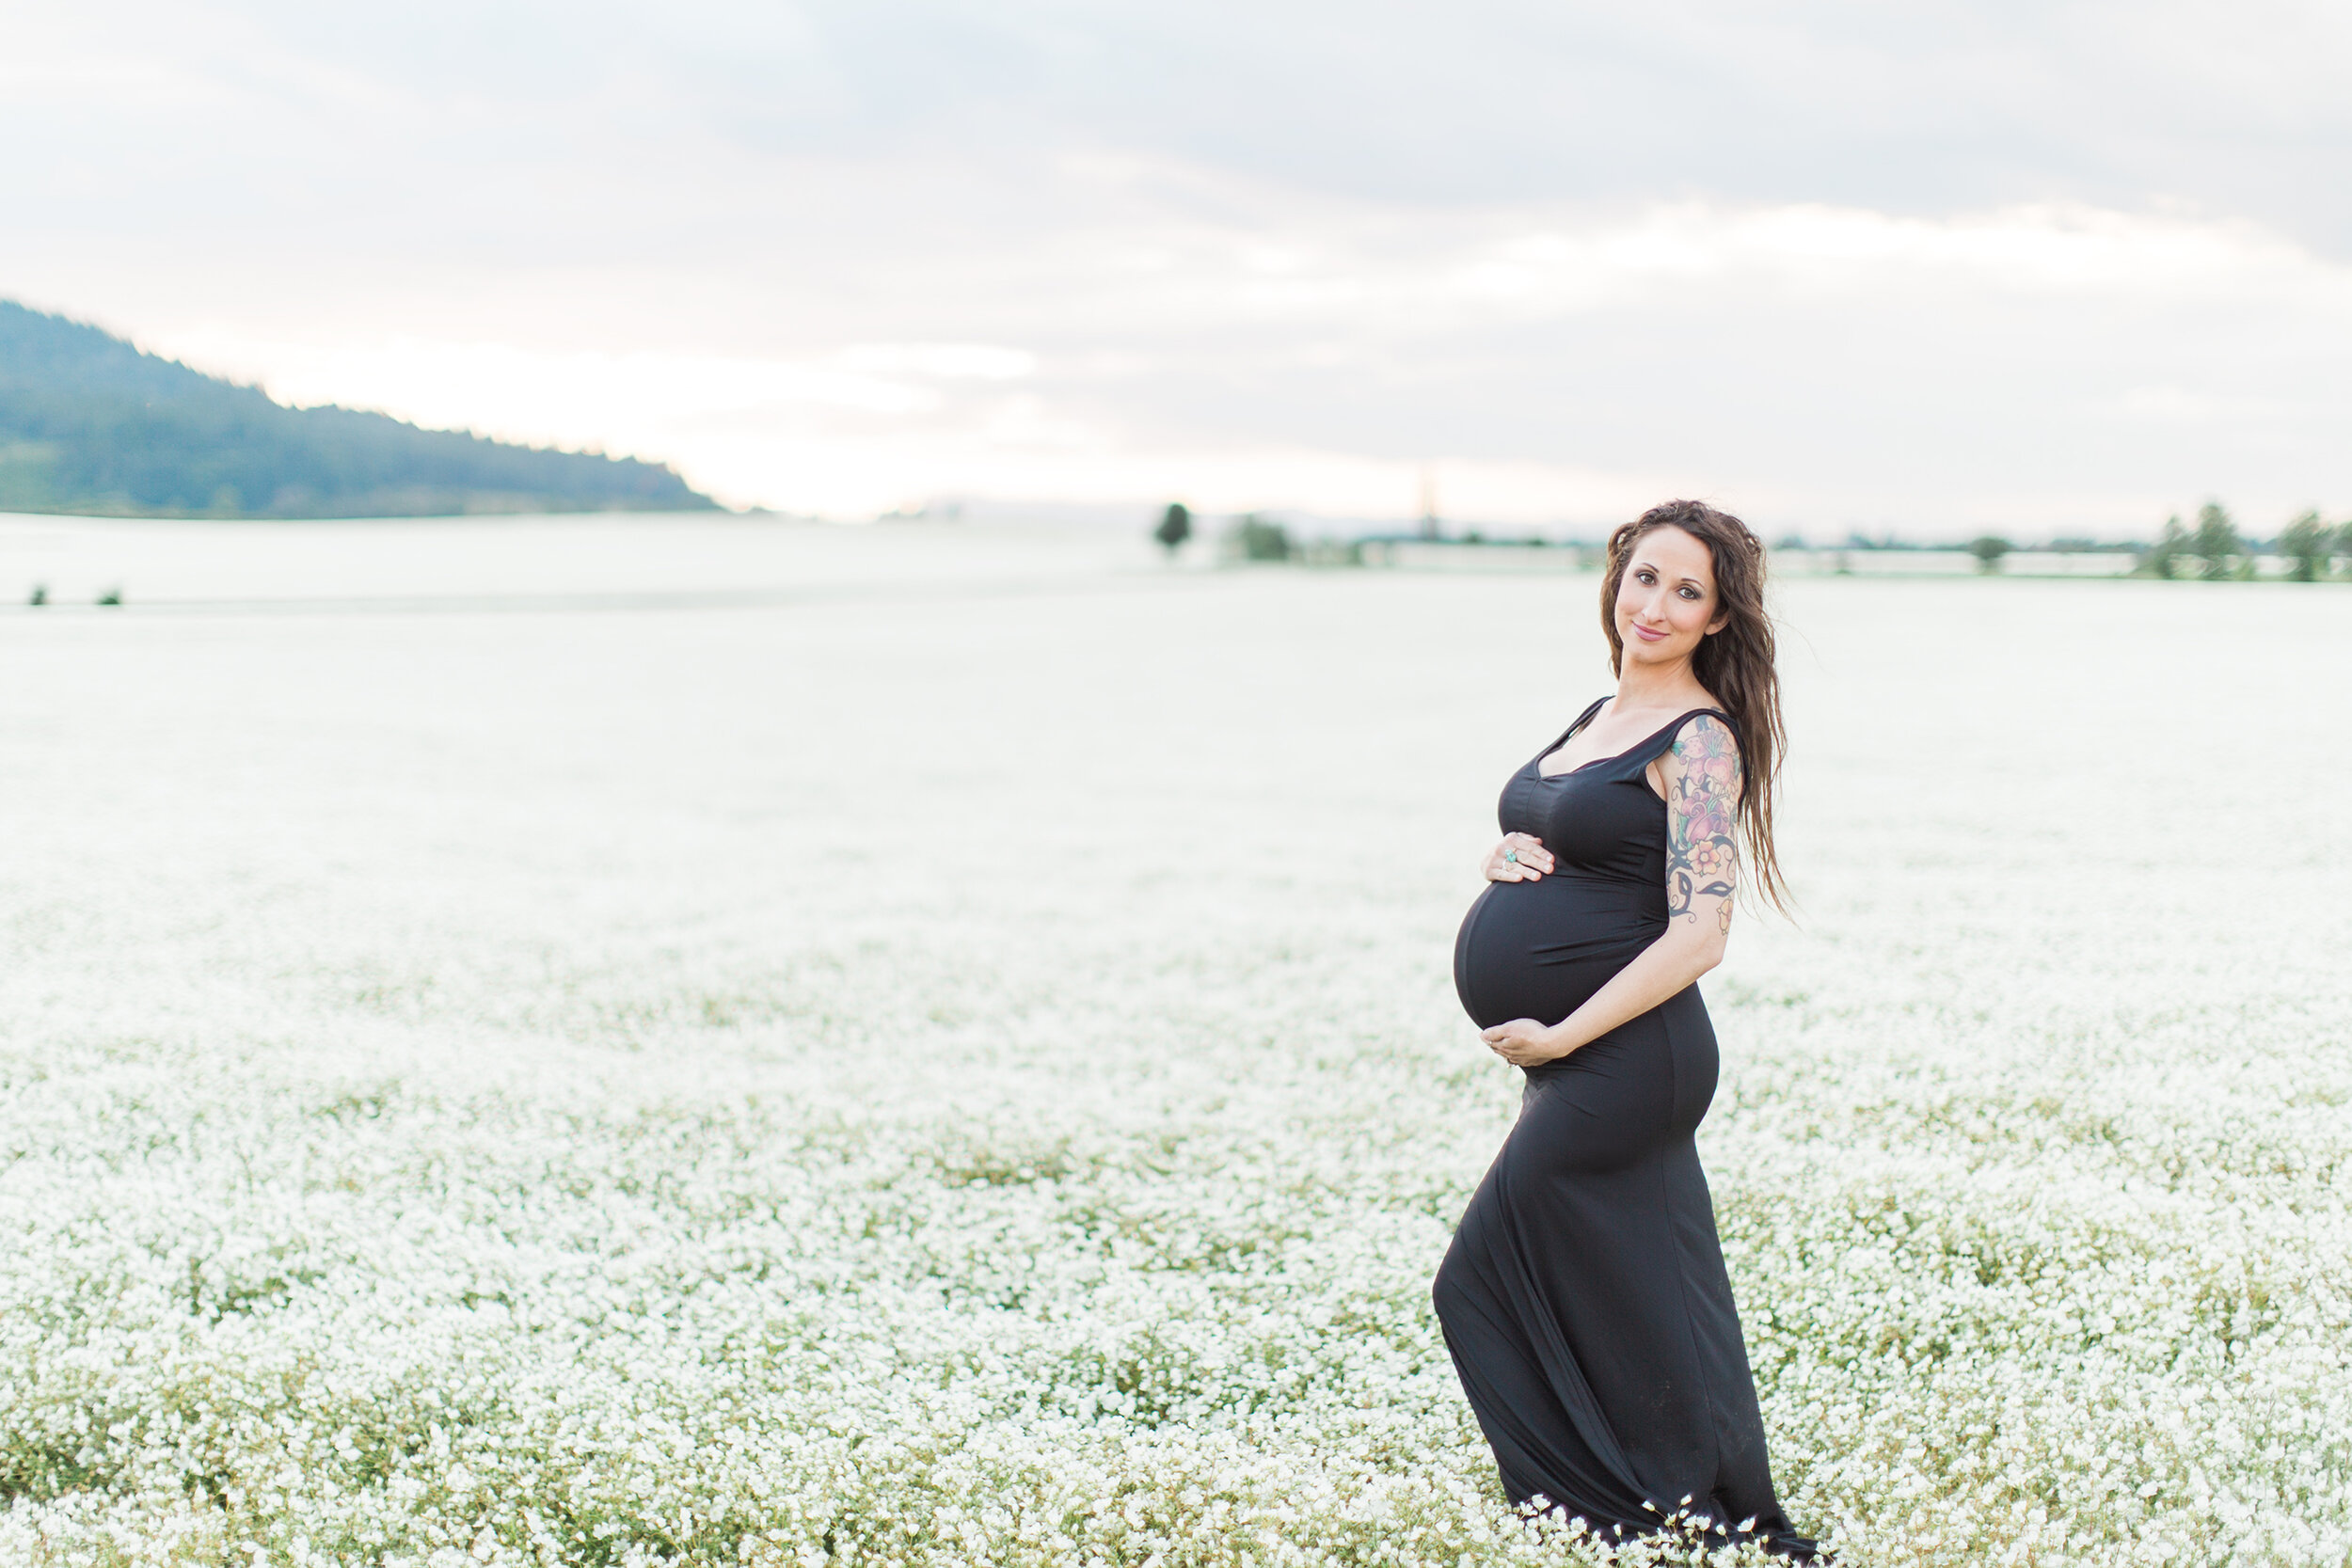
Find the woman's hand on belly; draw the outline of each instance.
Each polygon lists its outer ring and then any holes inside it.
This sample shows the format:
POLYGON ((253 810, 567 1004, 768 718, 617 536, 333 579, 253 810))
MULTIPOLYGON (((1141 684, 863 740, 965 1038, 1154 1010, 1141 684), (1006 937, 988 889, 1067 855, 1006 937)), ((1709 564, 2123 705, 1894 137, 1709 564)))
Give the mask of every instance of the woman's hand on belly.
POLYGON ((1501 1057, 1515 1066, 1526 1068, 1555 1060, 1571 1053, 1577 1047, 1565 1043, 1559 1028, 1542 1024, 1532 1019, 1517 1019, 1483 1031, 1482 1039, 1501 1057))
POLYGON ((1553 857, 1543 847, 1540 839, 1526 833, 1513 832, 1508 834, 1490 851, 1482 867, 1483 874, 1488 881, 1535 880, 1554 868, 1553 857))

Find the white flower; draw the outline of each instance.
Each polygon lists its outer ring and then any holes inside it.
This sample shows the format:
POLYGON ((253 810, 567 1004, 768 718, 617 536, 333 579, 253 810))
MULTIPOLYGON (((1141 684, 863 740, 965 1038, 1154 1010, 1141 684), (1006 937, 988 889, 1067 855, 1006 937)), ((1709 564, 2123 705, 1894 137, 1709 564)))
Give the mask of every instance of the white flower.
MULTIPOLYGON (((1378 575, 1093 587, 1053 596, 900 596, 896 540, 811 533, 794 562, 866 596, 771 611, 12 623, 0 921, 1 1561, 960 1565, 1676 1562, 1685 1549, 1505 1509, 1428 1307, 1428 1275, 1515 1109, 1516 1077, 1480 1053, 1450 994, 1444 958, 1499 778, 1588 698, 1509 678, 1566 646, 1547 614, 1495 618, 1489 584, 1378 575)), ((2343 778, 2352 745, 2306 715, 2277 671, 2325 665, 2333 612, 2303 606, 2250 641, 2219 598, 2127 583, 1794 584, 1790 764, 1781 828, 1805 925, 1745 919, 1707 992, 1725 1071, 1700 1137, 1786 1504, 1867 1568, 1985 1561, 2339 1566, 2352 1554, 2351 1001, 2337 978, 2352 930, 2325 897, 2280 920, 2271 851, 2294 846, 2296 886, 2329 887, 2352 848, 2308 825, 2236 740, 2292 736, 2297 778, 2343 778)), ((562 535, 664 561, 659 533, 562 535)))

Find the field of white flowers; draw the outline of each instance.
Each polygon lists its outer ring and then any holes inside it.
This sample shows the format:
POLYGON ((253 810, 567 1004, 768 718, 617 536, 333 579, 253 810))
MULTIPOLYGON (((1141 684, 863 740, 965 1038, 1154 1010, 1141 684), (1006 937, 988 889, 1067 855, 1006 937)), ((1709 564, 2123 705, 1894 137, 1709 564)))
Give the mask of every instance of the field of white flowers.
MULTIPOLYGON (((0 623, 0 1553, 6 1563, 1500 1564, 1588 1560, 1512 1523, 1444 1355, 1425 1291, 1452 1223, 1515 1112, 1518 1077, 1482 1050, 1451 994, 1450 949, 1503 777, 1604 687, 1589 579, 1106 567, 962 594, 877 534, 872 560, 828 535, 834 594, 756 606, 230 612, 7 610, 0 623)), ((1727 1072, 1702 1138, 1789 1512, 1860 1564, 2329 1564, 2352 1561, 2352 593, 2327 586, 1844 580, 1785 585, 1793 747, 1783 832, 1802 924, 1745 915, 1708 992, 1727 1072)))

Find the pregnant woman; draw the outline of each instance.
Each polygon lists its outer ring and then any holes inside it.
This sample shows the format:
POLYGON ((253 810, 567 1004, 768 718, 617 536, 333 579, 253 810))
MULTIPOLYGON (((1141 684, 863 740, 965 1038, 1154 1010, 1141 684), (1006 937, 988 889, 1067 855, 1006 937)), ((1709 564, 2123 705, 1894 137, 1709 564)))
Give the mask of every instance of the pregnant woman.
POLYGON ((1694 501, 1656 506, 1611 538, 1600 610, 1619 685, 1513 776, 1501 796, 1502 840, 1484 867, 1489 883, 1461 926, 1454 957, 1457 991, 1490 1049, 1526 1073, 1520 1116, 1466 1211, 1435 1281, 1435 1305, 1467 1396, 1515 1503, 1538 1498, 1606 1533, 1679 1528, 1813 1561, 1817 1546, 1791 1528, 1775 1497, 1753 1381, 1693 1137, 1718 1081, 1718 1047, 1695 981, 1720 961, 1729 934, 1741 837, 1760 892, 1780 899, 1772 838, 1772 790, 1784 740, 1759 542, 1739 519, 1694 501))

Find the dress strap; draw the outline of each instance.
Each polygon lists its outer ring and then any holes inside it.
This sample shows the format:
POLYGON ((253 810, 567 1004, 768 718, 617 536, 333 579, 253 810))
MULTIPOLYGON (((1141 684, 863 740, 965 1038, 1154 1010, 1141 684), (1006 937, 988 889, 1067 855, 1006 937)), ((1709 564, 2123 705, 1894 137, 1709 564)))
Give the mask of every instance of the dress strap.
POLYGON ((1591 704, 1566 729, 1536 753, 1533 761, 1539 765, 1542 758, 1552 753, 1568 738, 1588 723, 1610 699, 1606 695, 1591 704))

